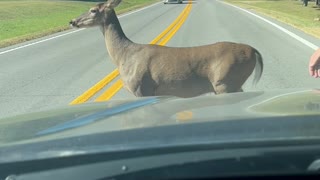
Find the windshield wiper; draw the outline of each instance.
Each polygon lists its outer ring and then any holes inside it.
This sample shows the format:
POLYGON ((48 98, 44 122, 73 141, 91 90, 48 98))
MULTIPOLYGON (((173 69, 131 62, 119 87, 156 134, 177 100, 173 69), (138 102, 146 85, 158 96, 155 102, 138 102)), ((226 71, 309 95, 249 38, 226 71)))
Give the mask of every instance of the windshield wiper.
POLYGON ((99 120, 107 118, 114 115, 128 111, 134 109, 147 105, 153 104, 159 102, 159 98, 155 97, 151 97, 153 98, 148 98, 124 104, 101 111, 82 117, 77 118, 67 122, 60 124, 39 132, 35 135, 44 135, 52 133, 54 133, 65 130, 82 126, 92 123, 99 120))

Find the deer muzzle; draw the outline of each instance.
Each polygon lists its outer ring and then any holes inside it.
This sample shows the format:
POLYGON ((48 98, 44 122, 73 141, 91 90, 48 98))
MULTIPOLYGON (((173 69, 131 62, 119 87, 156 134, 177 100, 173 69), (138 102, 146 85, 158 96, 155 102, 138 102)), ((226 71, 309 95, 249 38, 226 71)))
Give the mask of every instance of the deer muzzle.
POLYGON ((77 25, 77 21, 74 19, 70 21, 69 24, 71 27, 78 27, 76 28, 80 27, 77 25))

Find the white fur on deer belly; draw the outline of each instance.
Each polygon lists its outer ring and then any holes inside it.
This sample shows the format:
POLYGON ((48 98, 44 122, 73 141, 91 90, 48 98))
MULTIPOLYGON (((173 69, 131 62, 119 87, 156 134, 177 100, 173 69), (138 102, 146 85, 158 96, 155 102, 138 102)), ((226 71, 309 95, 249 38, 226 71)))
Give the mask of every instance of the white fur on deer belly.
POLYGON ((155 95, 158 96, 170 95, 180 97, 186 97, 184 98, 198 96, 207 93, 214 92, 213 86, 212 86, 211 82, 206 79, 203 78, 192 81, 188 80, 171 81, 170 83, 160 83, 160 84, 155 91, 155 95))

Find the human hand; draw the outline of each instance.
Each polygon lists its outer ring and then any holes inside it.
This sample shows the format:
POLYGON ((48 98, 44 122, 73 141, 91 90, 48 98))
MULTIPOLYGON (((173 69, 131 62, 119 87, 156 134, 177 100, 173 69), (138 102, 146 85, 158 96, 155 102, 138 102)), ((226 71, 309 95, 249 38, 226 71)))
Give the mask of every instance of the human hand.
POLYGON ((309 64, 309 74, 314 77, 317 78, 319 78, 320 76, 320 48, 314 52, 310 59, 309 64))

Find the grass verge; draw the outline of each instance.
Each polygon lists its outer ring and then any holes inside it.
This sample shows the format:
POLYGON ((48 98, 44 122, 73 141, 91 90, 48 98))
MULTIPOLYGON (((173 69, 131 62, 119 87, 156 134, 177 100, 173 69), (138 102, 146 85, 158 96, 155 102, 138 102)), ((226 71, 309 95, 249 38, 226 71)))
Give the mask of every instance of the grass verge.
POLYGON ((316 6, 315 1, 309 1, 308 6, 306 7, 302 5, 302 1, 298 0, 223 0, 225 1, 243 8, 253 10, 257 12, 276 19, 280 21, 290 25, 305 32, 306 33, 318 38, 320 38, 320 7, 316 6))
MULTIPOLYGON (((66 1, 58 0, 54 1, 44 0, 6 0, 0 0, 0 48, 12 45, 58 32, 66 30, 70 28, 68 24, 69 20, 82 14, 98 2, 70 1, 66 1)), ((123 0, 121 4, 116 9, 118 14, 122 13, 154 3, 160 0, 123 0)))

